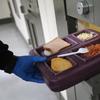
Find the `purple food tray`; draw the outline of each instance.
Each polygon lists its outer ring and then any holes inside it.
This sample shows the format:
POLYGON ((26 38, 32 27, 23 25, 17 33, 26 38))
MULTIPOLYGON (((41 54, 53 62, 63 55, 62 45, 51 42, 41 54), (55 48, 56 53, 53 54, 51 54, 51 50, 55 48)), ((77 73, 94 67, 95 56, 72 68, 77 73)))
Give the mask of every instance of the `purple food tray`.
MULTIPOLYGON (((75 38, 71 36, 72 37, 68 36, 67 39, 65 36, 64 40, 68 42, 69 40, 71 44, 72 43, 71 47, 66 48, 62 50, 58 53, 50 56, 47 62, 43 63, 37 63, 37 65, 42 74, 44 78, 45 82, 52 91, 58 92, 69 88, 74 85, 78 84, 80 82, 88 79, 94 76, 95 75, 100 73, 100 55, 98 55, 92 58, 86 59, 88 58, 83 58, 82 56, 76 55, 75 55, 65 58, 68 59, 72 62, 73 66, 73 67, 69 69, 59 73, 55 73, 51 68, 50 63, 50 59, 51 59, 57 56, 57 54, 59 54, 66 53, 71 51, 76 50, 81 47, 92 44, 99 43, 100 43, 100 37, 99 34, 97 38, 96 36, 96 38, 89 41, 83 42, 79 42, 78 39, 75 38)), ((36 49, 31 50, 30 53, 32 55, 40 55, 44 56, 42 52, 43 52, 43 48, 42 46, 36 49)))

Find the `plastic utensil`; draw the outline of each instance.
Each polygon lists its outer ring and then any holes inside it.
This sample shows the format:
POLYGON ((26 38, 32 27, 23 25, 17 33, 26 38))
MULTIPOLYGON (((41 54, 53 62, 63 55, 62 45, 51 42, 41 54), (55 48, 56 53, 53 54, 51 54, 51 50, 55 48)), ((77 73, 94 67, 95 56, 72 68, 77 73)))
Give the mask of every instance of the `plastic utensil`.
POLYGON ((89 52, 88 48, 79 48, 78 51, 69 53, 59 55, 56 57, 63 57, 73 55, 81 53, 85 53, 89 52))

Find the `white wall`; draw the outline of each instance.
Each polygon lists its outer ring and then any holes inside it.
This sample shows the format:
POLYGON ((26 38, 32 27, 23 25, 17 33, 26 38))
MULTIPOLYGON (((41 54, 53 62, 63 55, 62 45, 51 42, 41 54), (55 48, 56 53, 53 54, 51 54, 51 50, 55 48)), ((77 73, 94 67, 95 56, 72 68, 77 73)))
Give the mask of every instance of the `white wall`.
POLYGON ((58 34, 56 20, 55 16, 54 5, 53 0, 38 0, 39 7, 41 19, 43 28, 44 35, 45 41, 46 43, 50 41, 56 37, 58 37, 58 34))
POLYGON ((21 13, 20 8, 21 4, 21 0, 16 0, 16 2, 17 4, 20 17, 20 18, 17 16, 14 10, 14 6, 13 5, 12 0, 9 0, 10 2, 11 7, 15 21, 16 24, 18 28, 27 42, 28 42, 29 36, 28 31, 25 20, 24 15, 21 13))
POLYGON ((7 0, 0 0, 0 19, 9 18, 10 16, 10 11, 7 0))

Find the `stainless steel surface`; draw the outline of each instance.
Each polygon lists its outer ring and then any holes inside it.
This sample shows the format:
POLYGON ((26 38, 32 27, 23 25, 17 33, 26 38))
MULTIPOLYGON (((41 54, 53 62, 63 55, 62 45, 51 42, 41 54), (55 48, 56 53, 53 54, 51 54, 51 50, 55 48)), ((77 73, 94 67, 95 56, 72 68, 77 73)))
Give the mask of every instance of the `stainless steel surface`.
POLYGON ((100 74, 97 75, 88 80, 87 82, 92 88, 93 93, 92 98, 92 100, 100 100, 100 74))
POLYGON ((36 15, 39 14, 38 1, 39 0, 21 0, 22 4, 23 8, 24 6, 25 14, 31 13, 30 12, 34 14, 32 15, 36 15))
POLYGON ((83 15, 87 15, 89 12, 89 6, 87 2, 85 1, 81 1, 77 3, 77 10, 78 14, 83 15))
POLYGON ((30 37, 33 47, 37 47, 43 45, 44 43, 43 31, 41 21, 40 16, 38 16, 36 17, 31 14, 28 14, 24 17, 26 18, 27 26, 29 31, 30 37))
POLYGON ((69 15, 76 18, 90 22, 95 24, 99 26, 100 26, 100 22, 99 18, 100 20, 100 15, 99 11, 100 7, 100 0, 66 0, 67 8, 68 15, 69 15))
POLYGON ((82 82, 78 84, 75 86, 76 98, 76 100, 92 100, 92 92, 91 87, 86 83, 82 82))
POLYGON ((94 9, 93 3, 94 5, 93 0, 66 0, 67 10, 68 15, 79 19, 94 23, 94 10, 93 7, 94 9))
POLYGON ((77 100, 76 95, 76 91, 75 86, 72 87, 66 90, 66 93, 68 100, 77 100))
POLYGON ((96 25, 100 26, 100 0, 94 0, 94 21, 96 25))
POLYGON ((65 12, 64 4, 64 0, 54 0, 54 6, 55 10, 56 22, 58 31, 59 37, 63 37, 67 35, 68 33, 67 24, 65 12))

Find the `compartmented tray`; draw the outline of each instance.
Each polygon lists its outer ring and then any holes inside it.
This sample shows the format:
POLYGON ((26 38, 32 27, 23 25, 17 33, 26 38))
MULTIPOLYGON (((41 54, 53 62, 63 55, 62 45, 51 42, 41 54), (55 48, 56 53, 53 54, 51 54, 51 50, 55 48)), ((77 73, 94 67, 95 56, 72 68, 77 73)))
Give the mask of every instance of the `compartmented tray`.
MULTIPOLYGON (((77 42, 73 42, 72 43, 71 47, 66 48, 60 51, 60 52, 50 56, 47 62, 45 63, 39 63, 37 64, 43 76, 46 83, 51 90, 57 92, 61 91, 65 89, 67 89, 76 84, 84 80, 86 80, 99 73, 100 73, 100 55, 96 55, 95 57, 87 59, 87 58, 80 55, 75 55, 67 57, 64 58, 67 59, 71 61, 73 66, 73 67, 61 72, 57 73, 52 70, 51 67, 50 61, 51 59, 56 57, 58 53, 59 54, 65 53, 69 52, 74 51, 81 47, 87 46, 91 44, 94 44, 99 43, 100 45, 100 35, 98 35, 98 37, 93 38, 93 41, 92 39, 88 41, 80 42, 79 40, 74 38, 74 40, 75 41, 77 42)), ((38 55, 36 54, 40 55, 45 56, 42 54, 43 48, 42 46, 34 50, 31 50, 30 54, 33 55, 38 55)), ((68 43, 68 39, 69 41, 73 40, 73 38, 74 37, 70 36, 64 38, 68 43)), ((82 30, 81 32, 83 32, 82 30)), ((98 32, 97 34, 99 34, 98 32)))

